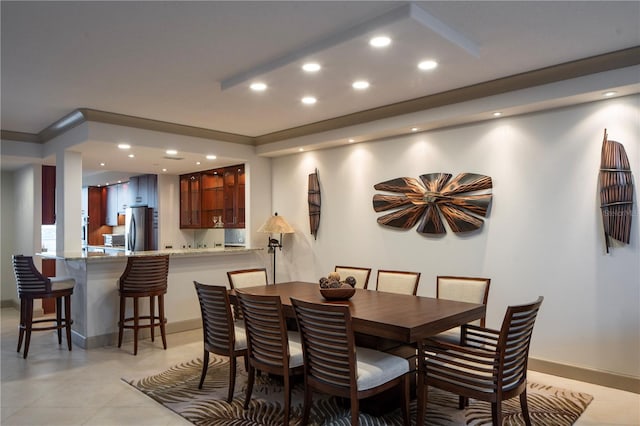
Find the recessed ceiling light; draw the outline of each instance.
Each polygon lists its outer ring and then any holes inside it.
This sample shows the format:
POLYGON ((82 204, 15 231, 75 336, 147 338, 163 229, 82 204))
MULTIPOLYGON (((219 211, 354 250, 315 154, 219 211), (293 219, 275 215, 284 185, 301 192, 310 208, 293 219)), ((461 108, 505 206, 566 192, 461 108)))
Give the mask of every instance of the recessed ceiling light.
POLYGON ((301 99, 302 103, 309 105, 315 104, 317 101, 318 100, 314 97, 310 96, 306 96, 301 99))
POLYGON ((133 158, 136 156, 133 154, 129 154, 128 156, 129 158, 133 158))
POLYGON ((169 149, 165 151, 167 153, 165 154, 171 155, 175 155, 179 152, 178 151, 173 149, 169 149))
POLYGON ((163 168, 162 171, 165 172, 168 170, 165 168, 163 168))
POLYGON ((267 86, 265 83, 261 82, 255 82, 250 85, 250 88, 255 91, 265 91, 267 87, 267 86))
POLYGON ((359 80, 354 82, 353 82, 352 86, 354 89, 361 90, 367 89, 370 85, 368 81, 363 80, 359 80))
POLYGON ((411 128, 412 133, 413 132, 416 132, 420 129, 416 127, 412 127, 414 128, 411 128))
POLYGON ((118 180, 118 184, 122 183, 122 181, 120 180, 118 180))
POLYGON ((302 67, 303 70, 307 72, 316 72, 320 70, 322 68, 321 67, 318 63, 312 62, 308 63, 305 63, 302 67))
POLYGON ((603 96, 608 97, 610 97, 615 95, 618 93, 615 91, 610 91, 603 93, 603 96))
POLYGON ((349 141, 347 142, 351 143, 355 142, 355 139, 351 138, 347 140, 349 141))
POLYGON ((210 160, 214 160, 218 157, 215 155, 208 155, 207 154, 206 159, 210 160))
POLYGON ((426 60, 419 62, 418 67, 419 69, 424 70, 431 70, 435 69, 438 65, 437 61, 431 60, 426 60))
POLYGON ((298 150, 299 152, 303 152, 304 150, 304 148, 299 148, 298 150))
POLYGON ((493 116, 496 117, 500 117, 502 114, 502 112, 497 111, 493 113, 493 116))
POLYGON ((130 145, 128 144, 121 143, 123 144, 118 144, 118 148, 121 149, 125 150, 130 149, 130 145))
POLYGON ((104 167, 106 165, 104 164, 106 163, 102 162, 101 161, 100 166, 104 167))
POLYGON ((201 164, 199 160, 198 162, 197 160, 196 165, 200 165, 201 164))
POLYGON ((370 39, 369 44, 374 47, 384 47, 388 46, 391 42, 390 38, 386 36, 377 36, 370 39))

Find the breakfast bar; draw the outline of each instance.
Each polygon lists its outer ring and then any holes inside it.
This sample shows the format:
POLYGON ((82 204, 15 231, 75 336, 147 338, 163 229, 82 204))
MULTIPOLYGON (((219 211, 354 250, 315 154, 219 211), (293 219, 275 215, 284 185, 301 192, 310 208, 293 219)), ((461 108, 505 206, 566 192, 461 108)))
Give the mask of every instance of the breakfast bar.
MULTIPOLYGON (((59 276, 65 275, 75 278, 76 284, 72 299, 72 335, 73 343, 85 349, 89 349, 117 343, 119 301, 117 287, 117 282, 126 267, 128 257, 135 256, 170 255, 168 289, 165 300, 168 333, 178 332, 201 327, 200 309, 193 284, 194 279, 204 283, 227 285, 226 271, 236 269, 255 267, 263 267, 264 260, 260 256, 263 249, 239 248, 203 248, 201 249, 168 249, 155 251, 102 253, 91 252, 59 253, 46 252, 38 254, 43 258, 56 260, 59 276)), ((125 339, 131 339, 130 335, 125 335, 125 339)))

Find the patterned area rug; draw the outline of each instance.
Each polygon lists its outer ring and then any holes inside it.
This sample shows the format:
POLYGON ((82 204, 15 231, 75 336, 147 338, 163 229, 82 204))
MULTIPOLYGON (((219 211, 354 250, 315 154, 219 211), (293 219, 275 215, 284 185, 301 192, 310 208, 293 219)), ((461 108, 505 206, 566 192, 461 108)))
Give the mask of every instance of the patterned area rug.
MULTIPOLYGON (((278 379, 263 375, 257 376, 250 405, 247 411, 243 409, 247 378, 242 359, 238 363, 235 394, 231 404, 226 402, 229 364, 228 359, 211 354, 208 373, 202 390, 198 389, 202 361, 198 359, 176 365, 166 371, 140 379, 123 379, 124 381, 196 425, 282 425, 283 404, 282 385, 278 379)), ((572 425, 594 398, 590 395, 533 383, 529 383, 527 390, 530 414, 534 425, 554 426, 572 425)), ((478 425, 491 424, 491 409, 489 403, 471 400, 468 409, 457 410, 458 396, 430 387, 425 425, 478 425)), ((310 421, 311 425, 350 425, 350 414, 348 403, 330 396, 315 393, 310 421)), ((401 410, 397 409, 379 417, 360 412, 360 425, 402 425, 401 410)), ((504 425, 523 425, 518 397, 503 403, 504 425)), ((292 390, 291 425, 300 425, 303 397, 303 384, 299 381, 292 390)), ((416 421, 416 400, 411 402, 412 423, 416 421)))

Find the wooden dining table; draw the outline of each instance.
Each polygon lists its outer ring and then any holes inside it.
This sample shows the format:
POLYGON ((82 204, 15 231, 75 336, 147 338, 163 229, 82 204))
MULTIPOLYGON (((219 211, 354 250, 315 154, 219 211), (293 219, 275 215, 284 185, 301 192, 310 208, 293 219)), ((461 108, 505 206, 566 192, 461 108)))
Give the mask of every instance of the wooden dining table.
MULTIPOLYGON (((258 295, 279 295, 287 317, 295 317, 290 298, 294 298, 317 303, 344 304, 349 305, 354 332, 410 344, 457 326, 482 318, 485 314, 486 307, 482 304, 476 304, 426 297, 391 293, 361 289, 357 289, 354 295, 346 301, 327 301, 321 294, 317 283, 295 281, 269 285, 244 288, 240 291, 258 295)), ((235 300, 235 290, 229 292, 231 300, 235 300)))

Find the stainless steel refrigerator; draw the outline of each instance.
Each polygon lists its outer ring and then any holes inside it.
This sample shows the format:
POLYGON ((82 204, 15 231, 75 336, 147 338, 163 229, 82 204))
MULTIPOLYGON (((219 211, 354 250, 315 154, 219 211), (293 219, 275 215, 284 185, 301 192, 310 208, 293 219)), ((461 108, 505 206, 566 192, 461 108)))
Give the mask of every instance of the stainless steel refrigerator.
POLYGON ((126 209, 125 222, 125 240, 126 250, 135 251, 142 251, 149 250, 151 242, 150 228, 150 209, 146 206, 138 206, 136 207, 131 207, 126 209))

